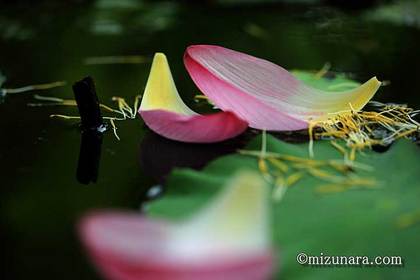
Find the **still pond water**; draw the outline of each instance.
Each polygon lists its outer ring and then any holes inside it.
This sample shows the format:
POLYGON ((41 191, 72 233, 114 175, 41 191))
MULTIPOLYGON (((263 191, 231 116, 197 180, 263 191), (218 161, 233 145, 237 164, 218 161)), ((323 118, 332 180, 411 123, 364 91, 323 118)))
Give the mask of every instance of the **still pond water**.
MULTIPOLYGON (((4 88, 66 79, 67 86, 39 93, 62 98, 72 98, 71 83, 87 75, 94 77, 99 97, 103 103, 111 105, 111 96, 125 97, 130 104, 136 94, 142 93, 151 63, 89 65, 85 63, 88 57, 120 55, 140 55, 151 58, 156 51, 165 52, 169 59, 177 86, 185 102, 198 111, 204 110, 203 106, 194 102, 193 97, 198 92, 183 66, 182 55, 187 45, 200 43, 217 44, 269 59, 289 69, 317 70, 330 61, 333 71, 351 73, 353 78, 363 81, 375 75, 382 80, 390 80, 392 84, 381 89, 375 100, 403 102, 413 107, 420 107, 419 61, 420 29, 370 20, 365 11, 344 11, 336 7, 296 5, 248 6, 190 5, 173 2, 99 1, 80 5, 48 4, 30 7, 16 4, 2 4, 0 11, 0 70, 7 79, 4 88)), ((97 279, 96 274, 86 260, 75 233, 75 225, 79 217, 89 209, 113 207, 140 209, 149 188, 160 183, 173 165, 201 167, 206 161, 220 154, 231 152, 244 143, 247 137, 215 145, 186 145, 166 140, 150 132, 139 118, 118 123, 120 142, 109 132, 103 138, 98 180, 96 184, 82 185, 75 179, 81 139, 78 123, 48 118, 53 113, 76 115, 78 110, 67 107, 28 107, 27 103, 34 102, 33 93, 8 96, 0 106, 0 144, 1 226, 2 250, 6 279, 97 279)))

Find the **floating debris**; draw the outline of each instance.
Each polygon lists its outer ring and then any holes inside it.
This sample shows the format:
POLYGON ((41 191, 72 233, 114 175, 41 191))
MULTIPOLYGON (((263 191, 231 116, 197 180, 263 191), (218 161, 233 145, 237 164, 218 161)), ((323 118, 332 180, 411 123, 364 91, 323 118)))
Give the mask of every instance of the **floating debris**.
POLYGON ((260 172, 266 180, 274 185, 272 196, 274 200, 278 201, 282 199, 288 188, 295 185, 305 176, 311 176, 325 182, 326 184, 317 188, 315 192, 324 193, 331 193, 348 190, 352 188, 377 188, 378 182, 373 178, 358 177, 355 173, 356 170, 372 171, 372 167, 354 161, 323 160, 319 160, 278 153, 268 152, 266 144, 266 132, 263 130, 262 139, 261 150, 238 150, 240 154, 246 155, 254 157, 258 160, 258 168, 260 172))
MULTIPOLYGON (((112 97, 112 101, 117 102, 117 109, 112 108, 104 104, 97 102, 99 108, 107 112, 117 114, 117 116, 105 116, 101 118, 108 121, 113 131, 114 135, 117 140, 120 140, 117 131, 116 121, 120 121, 137 118, 136 117, 139 106, 141 95, 137 95, 134 99, 134 104, 132 108, 127 103, 124 98, 116 96, 112 97)), ((54 97, 48 96, 34 95, 34 99, 45 102, 32 103, 28 103, 28 106, 36 107, 51 106, 69 106, 74 107, 79 106, 75 99, 65 99, 54 97)), ((82 116, 74 116, 59 114, 53 114, 49 116, 52 118, 60 118, 66 120, 73 120, 75 119, 80 120, 82 116)), ((98 118, 97 114, 95 112, 96 118, 95 124, 97 124, 98 118)), ((90 96, 90 94, 84 95, 83 93, 82 98, 85 98, 85 96, 90 96)), ((81 80, 88 84, 92 82, 81 80)), ((79 92, 79 89, 76 89, 76 92, 79 92)), ((82 127, 83 125, 83 119, 82 121, 82 127)), ((88 123, 94 123, 89 121, 88 123)), ((79 110, 80 113, 80 107, 79 110)))
POLYGON ((416 210, 418 211, 415 211, 403 214, 398 217, 396 221, 396 225, 397 227, 402 229, 407 228, 416 224, 420 223, 420 210, 416 210))
POLYGON ((331 67, 331 63, 330 62, 326 62, 322 68, 316 73, 314 75, 315 79, 320 79, 326 75, 329 71, 331 67))
POLYGON ((259 25, 254 23, 247 23, 243 28, 244 31, 248 34, 256 38, 263 39, 268 37, 269 35, 269 34, 266 29, 265 29, 259 25))
POLYGON ((147 57, 139 55, 131 55, 127 56, 105 56, 89 57, 84 60, 85 65, 91 65, 110 64, 138 64, 147 63, 151 61, 151 59, 147 57))
POLYGON ((3 90, 2 88, 2 84, 5 82, 6 78, 5 75, 4 77, 0 71, 0 102, 1 104, 6 94, 3 90))
POLYGON ((414 119, 419 115, 420 110, 415 110, 404 105, 398 104, 386 104, 375 101, 370 101, 367 106, 368 110, 362 111, 351 110, 334 116, 325 121, 312 122, 309 127, 310 147, 310 155, 313 156, 312 144, 314 139, 343 140, 346 148, 334 141, 330 143, 343 154, 345 158, 351 161, 355 159, 357 151, 378 146, 386 147, 392 144, 396 140, 402 138, 407 138, 416 141, 419 139, 420 123, 414 119))
POLYGON ((52 89, 52 88, 64 86, 67 83, 64 81, 58 81, 49 83, 30 85, 25 86, 17 88, 2 88, 2 84, 6 81, 6 79, 0 72, 0 101, 2 101, 7 95, 14 94, 24 93, 26 92, 38 90, 45 90, 52 89))
POLYGON ((30 85, 18 88, 12 88, 2 89, 2 92, 5 94, 11 94, 22 93, 30 91, 41 90, 45 90, 57 87, 59 87, 63 86, 67 83, 64 81, 56 81, 58 82, 53 82, 49 83, 41 84, 30 85))

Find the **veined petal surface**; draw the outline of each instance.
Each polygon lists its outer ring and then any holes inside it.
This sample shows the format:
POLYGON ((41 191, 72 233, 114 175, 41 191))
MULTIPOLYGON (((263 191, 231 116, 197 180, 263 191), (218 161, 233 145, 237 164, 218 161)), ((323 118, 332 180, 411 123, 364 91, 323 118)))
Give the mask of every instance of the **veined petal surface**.
POLYGON ((150 129, 167 138, 185 142, 204 143, 219 142, 236 136, 243 132, 247 128, 248 124, 230 112, 219 112, 208 115, 201 115, 196 113, 186 106, 179 95, 174 82, 166 57, 163 53, 156 53, 153 61, 151 70, 139 110, 139 114, 143 119, 150 129))
POLYGON ((298 80, 286 70, 272 62, 218 46, 208 45, 194 45, 187 48, 184 57, 184 63, 193 80, 202 92, 214 103, 223 110, 233 112, 242 119, 248 122, 251 127, 269 130, 294 130, 306 128, 309 120, 320 120, 328 118, 332 114, 339 113, 353 109, 360 110, 373 96, 381 84, 375 77, 353 90, 344 92, 326 92, 307 86, 298 80))
POLYGON ((211 280, 260 280, 269 279, 273 269, 273 259, 268 231, 268 188, 258 173, 247 171, 241 171, 235 175, 223 191, 204 209, 183 222, 173 223, 149 219, 134 213, 116 212, 99 212, 88 215, 82 220, 79 230, 83 241, 93 261, 105 277, 110 280, 194 280, 198 279, 211 280))

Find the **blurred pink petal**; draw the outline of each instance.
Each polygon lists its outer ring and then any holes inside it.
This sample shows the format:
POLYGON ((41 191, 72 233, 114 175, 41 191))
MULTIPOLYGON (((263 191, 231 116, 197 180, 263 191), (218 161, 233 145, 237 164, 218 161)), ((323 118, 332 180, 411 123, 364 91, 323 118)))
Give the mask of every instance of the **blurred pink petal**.
POLYGON ((199 115, 187 107, 183 102, 178 93, 165 55, 161 53, 157 53, 154 58, 151 70, 139 111, 139 113, 148 127, 157 133, 167 138, 184 142, 207 143, 222 141, 236 136, 246 130, 248 124, 230 112, 218 112, 214 114, 206 115, 199 115))
POLYGON ((243 171, 236 175, 222 193, 206 207, 187 220, 175 223, 149 219, 135 213, 113 212, 97 212, 86 216, 82 221, 79 228, 82 239, 93 261, 106 279, 113 280, 267 280, 273 272, 273 262, 269 238, 267 209, 268 205, 268 190, 262 178, 254 172, 243 171))
POLYGON ((218 46, 206 45, 195 45, 187 48, 184 57, 184 62, 189 73, 196 84, 205 95, 222 110, 233 112, 242 119, 248 122, 251 127, 269 130, 296 130, 308 127, 308 121, 325 119, 334 114, 353 109, 360 110, 372 97, 380 86, 380 82, 374 77, 356 89, 346 92, 325 92, 305 85, 280 66, 265 60, 242 53, 218 46))

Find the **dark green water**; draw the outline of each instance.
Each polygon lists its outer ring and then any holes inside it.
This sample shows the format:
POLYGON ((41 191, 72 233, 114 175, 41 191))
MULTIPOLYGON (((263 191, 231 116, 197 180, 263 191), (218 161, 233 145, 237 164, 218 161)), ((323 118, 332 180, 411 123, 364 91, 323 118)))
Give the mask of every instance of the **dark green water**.
MULTIPOLYGON (((192 101, 192 96, 198 92, 183 66, 182 57, 185 46, 198 43, 217 44, 269 59, 289 69, 320 69, 325 62, 330 62, 334 71, 351 73, 355 79, 363 81, 375 75, 382 80, 391 80, 391 85, 380 89, 375 100, 405 102, 414 107, 420 107, 419 63, 420 29, 381 22, 368 21, 363 11, 344 11, 334 7, 297 5, 247 6, 205 6, 158 2, 138 4, 134 1, 100 1, 96 3, 74 5, 58 4, 2 4, 0 11, 0 69, 7 78, 6 88, 64 79, 69 82, 68 86, 39 93, 72 99, 71 83, 87 75, 95 77, 98 94, 103 103, 112 104, 110 98, 115 95, 124 97, 131 102, 132 98, 143 91, 149 69, 149 63, 128 65, 84 65, 84 58, 94 56, 125 55, 144 55, 151 58, 154 52, 161 51, 167 54, 179 91, 186 102, 199 111, 201 108, 192 101)), ((170 163, 199 166, 216 155, 234 150, 244 139, 216 145, 185 145, 166 140, 150 133, 139 118, 119 123, 120 142, 109 133, 104 135, 98 182, 87 186, 79 184, 75 177, 80 145, 80 133, 77 123, 48 118, 51 113, 77 115, 76 108, 52 107, 27 107, 27 102, 33 102, 32 93, 10 96, 0 106, 0 140, 1 230, 4 279, 97 279, 96 274, 86 260, 75 233, 75 226, 79 217, 89 209, 106 207, 139 208, 145 193, 149 187, 160 182, 160 177, 168 171, 170 163)))

